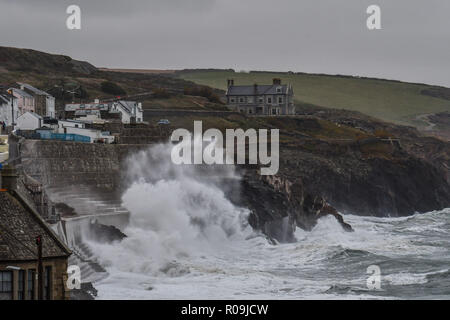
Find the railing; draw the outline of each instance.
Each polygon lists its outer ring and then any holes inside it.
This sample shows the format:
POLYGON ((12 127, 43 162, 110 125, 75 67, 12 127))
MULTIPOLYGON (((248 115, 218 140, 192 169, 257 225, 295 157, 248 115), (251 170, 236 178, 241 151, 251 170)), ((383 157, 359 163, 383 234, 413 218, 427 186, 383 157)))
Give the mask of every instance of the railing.
POLYGON ((91 142, 91 137, 76 134, 54 133, 49 131, 41 132, 37 133, 28 131, 17 130, 16 135, 27 139, 44 140, 52 140, 69 141, 89 143, 91 142))

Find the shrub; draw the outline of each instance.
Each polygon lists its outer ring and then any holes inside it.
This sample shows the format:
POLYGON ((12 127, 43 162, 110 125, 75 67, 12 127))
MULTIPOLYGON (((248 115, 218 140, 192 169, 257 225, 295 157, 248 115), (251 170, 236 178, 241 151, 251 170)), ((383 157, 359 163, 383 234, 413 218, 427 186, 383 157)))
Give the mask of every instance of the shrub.
POLYGON ((126 95, 126 91, 121 87, 117 84, 113 82, 109 81, 105 81, 101 83, 101 90, 106 93, 114 95, 126 95))

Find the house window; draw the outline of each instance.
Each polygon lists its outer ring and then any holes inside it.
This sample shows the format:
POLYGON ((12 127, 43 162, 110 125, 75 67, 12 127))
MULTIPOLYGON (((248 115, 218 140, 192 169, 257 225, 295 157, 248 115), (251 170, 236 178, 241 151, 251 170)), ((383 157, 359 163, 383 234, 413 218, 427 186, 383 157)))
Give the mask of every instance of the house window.
POLYGON ((235 99, 233 98, 231 98, 230 101, 231 103, 235 103, 235 99))
POLYGON ((18 300, 25 300, 25 271, 23 270, 19 270, 18 273, 18 300))
POLYGON ((269 96, 267 100, 270 105, 272 102, 272 98, 270 97, 269 96))
POLYGON ((263 103, 264 101, 263 97, 259 97, 258 99, 259 103, 263 103))
POLYGON ((44 282, 44 299, 46 300, 50 300, 51 298, 51 280, 52 268, 48 266, 49 267, 45 267, 44 282))
POLYGON ((277 110, 278 109, 274 108, 272 110, 272 115, 276 115, 277 114, 277 110))
POLYGON ((253 113, 252 109, 248 109, 248 113, 251 114, 253 113))
POLYGON ((244 98, 239 98, 239 103, 244 103, 244 98))
POLYGON ((31 269, 29 270, 28 271, 27 283, 28 285, 27 292, 27 296, 28 300, 34 300, 35 298, 35 277, 36 275, 35 270, 31 269))
POLYGON ((13 273, 10 271, 1 271, 0 274, 0 300, 12 300, 13 296, 13 273))
POLYGON ((281 87, 277 87, 276 91, 278 92, 276 93, 281 93, 282 92, 282 88, 281 87))
POLYGON ((283 97, 278 97, 278 103, 281 104, 283 103, 283 97))

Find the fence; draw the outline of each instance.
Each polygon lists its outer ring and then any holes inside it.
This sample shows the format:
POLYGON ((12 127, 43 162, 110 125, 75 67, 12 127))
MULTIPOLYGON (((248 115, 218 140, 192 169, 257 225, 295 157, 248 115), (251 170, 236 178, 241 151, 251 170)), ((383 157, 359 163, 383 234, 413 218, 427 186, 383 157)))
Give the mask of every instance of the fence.
POLYGON ((40 140, 38 139, 47 140, 52 140, 69 141, 89 143, 91 142, 91 137, 75 134, 54 133, 50 131, 40 131, 37 133, 33 131, 27 131, 17 130, 16 133, 17 135, 27 139, 35 139, 40 140))

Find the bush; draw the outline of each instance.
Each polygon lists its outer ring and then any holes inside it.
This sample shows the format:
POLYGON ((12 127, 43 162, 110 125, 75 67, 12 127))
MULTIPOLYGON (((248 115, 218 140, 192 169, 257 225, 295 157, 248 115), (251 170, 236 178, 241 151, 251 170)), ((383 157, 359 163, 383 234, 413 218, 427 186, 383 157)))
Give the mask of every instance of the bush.
POLYGON ((82 86, 81 85, 77 91, 75 91, 75 97, 81 99, 85 99, 85 100, 89 98, 89 95, 87 91, 82 86))
POLYGON ((185 87, 184 90, 184 94, 187 95, 195 96, 199 96, 207 98, 210 102, 222 104, 223 103, 220 98, 214 91, 214 90, 208 87, 185 87))
POLYGON ((106 81, 101 83, 101 90, 106 93, 114 95, 126 95, 126 91, 121 87, 117 84, 113 82, 109 81, 106 81))

